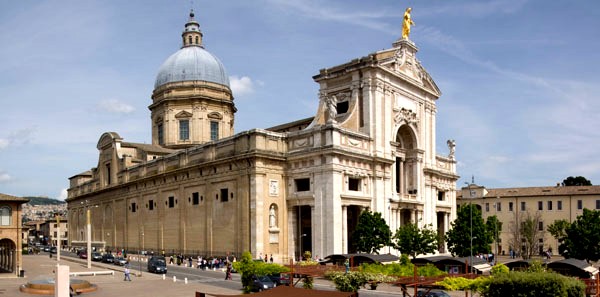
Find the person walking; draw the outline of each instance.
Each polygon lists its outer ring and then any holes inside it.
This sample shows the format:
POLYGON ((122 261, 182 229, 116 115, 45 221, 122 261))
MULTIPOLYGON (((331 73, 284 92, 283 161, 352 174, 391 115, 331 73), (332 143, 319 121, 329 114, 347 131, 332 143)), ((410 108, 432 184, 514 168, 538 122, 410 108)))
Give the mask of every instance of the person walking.
POLYGON ((130 271, 128 266, 126 266, 124 272, 124 281, 131 281, 130 275, 130 271))

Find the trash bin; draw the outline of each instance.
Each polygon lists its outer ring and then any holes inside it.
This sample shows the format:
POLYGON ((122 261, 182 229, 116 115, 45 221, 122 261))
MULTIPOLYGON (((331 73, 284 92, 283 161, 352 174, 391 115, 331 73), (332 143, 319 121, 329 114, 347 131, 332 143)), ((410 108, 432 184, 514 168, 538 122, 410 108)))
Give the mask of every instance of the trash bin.
POLYGON ((20 270, 19 273, 19 277, 24 277, 25 270, 24 272, 24 270, 20 270))

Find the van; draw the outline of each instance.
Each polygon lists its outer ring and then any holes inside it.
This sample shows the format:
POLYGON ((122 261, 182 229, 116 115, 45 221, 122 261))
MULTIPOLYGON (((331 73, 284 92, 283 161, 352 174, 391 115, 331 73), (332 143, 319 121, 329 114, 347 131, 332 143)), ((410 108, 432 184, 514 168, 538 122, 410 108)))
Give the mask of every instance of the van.
POLYGON ((165 274, 167 273, 167 266, 166 261, 164 256, 152 256, 148 261, 147 268, 149 272, 165 274))

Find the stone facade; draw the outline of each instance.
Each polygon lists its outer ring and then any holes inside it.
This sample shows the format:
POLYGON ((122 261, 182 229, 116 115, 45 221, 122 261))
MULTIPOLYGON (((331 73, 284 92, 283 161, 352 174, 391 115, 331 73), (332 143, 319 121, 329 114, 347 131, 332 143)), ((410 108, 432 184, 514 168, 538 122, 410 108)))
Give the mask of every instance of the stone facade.
POLYGON ((455 183, 457 178, 453 153, 443 156, 436 154, 436 104, 441 92, 416 58, 417 48, 410 40, 400 39, 391 48, 321 71, 313 78, 320 86, 318 111, 314 117, 285 124, 265 130, 255 129, 237 134, 233 134, 233 98, 226 85, 199 81, 173 82, 154 90, 152 103, 153 145, 127 143, 115 132, 103 133, 98 143, 99 159, 97 168, 71 177, 68 199, 69 217, 69 240, 85 241, 86 209, 91 213, 92 241, 111 247, 210 255, 240 254, 247 249, 255 255, 268 254, 281 262, 307 251, 319 256, 352 251, 351 236, 361 211, 367 209, 381 213, 393 230, 411 221, 423 226, 430 223, 438 232, 445 232, 456 215, 455 183), (158 142, 157 119, 175 122, 178 117, 191 119, 189 142, 180 142, 181 129, 170 127, 160 132, 166 141, 158 142), (220 121, 218 140, 206 138, 211 128, 206 127, 211 120, 220 121))
POLYGON ((0 273, 11 273, 18 277, 20 270, 23 270, 22 261, 22 229, 21 225, 22 215, 22 204, 26 203, 29 201, 23 198, 12 196, 0 193, 0 273))

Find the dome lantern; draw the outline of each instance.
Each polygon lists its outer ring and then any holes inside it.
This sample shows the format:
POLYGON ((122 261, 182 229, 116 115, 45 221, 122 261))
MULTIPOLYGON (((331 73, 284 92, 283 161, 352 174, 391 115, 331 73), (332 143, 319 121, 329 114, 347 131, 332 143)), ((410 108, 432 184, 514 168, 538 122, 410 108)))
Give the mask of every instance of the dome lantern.
POLYGON ((182 33, 183 44, 182 47, 195 46, 203 47, 202 44, 202 39, 203 35, 200 29, 199 24, 194 18, 195 15, 192 8, 190 12, 188 21, 185 25, 185 29, 182 33))

